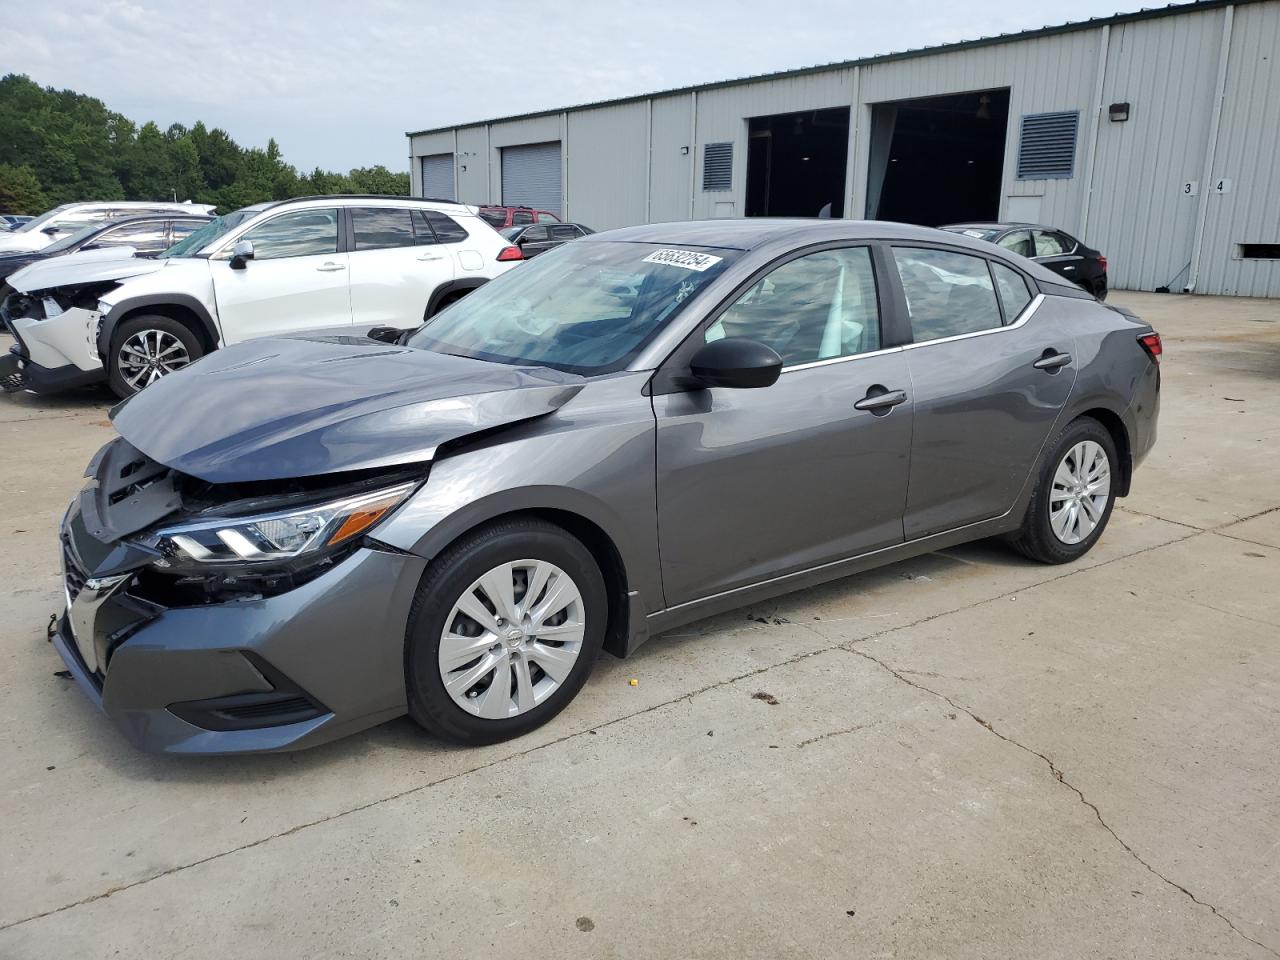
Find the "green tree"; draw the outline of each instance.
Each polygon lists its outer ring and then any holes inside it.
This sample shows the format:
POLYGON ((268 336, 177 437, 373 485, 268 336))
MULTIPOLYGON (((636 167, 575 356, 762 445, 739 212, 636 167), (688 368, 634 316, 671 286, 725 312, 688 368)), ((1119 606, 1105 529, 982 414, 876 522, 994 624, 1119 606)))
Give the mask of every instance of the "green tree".
POLYGON ((35 172, 28 166, 15 166, 8 164, 0 164, 0 212, 15 214, 37 215, 48 209, 49 205, 35 172))

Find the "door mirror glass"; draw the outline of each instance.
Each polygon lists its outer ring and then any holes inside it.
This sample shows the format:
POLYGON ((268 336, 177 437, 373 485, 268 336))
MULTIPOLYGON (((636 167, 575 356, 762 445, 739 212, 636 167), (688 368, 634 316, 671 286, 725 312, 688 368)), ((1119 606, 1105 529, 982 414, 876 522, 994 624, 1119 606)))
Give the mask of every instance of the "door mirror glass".
POLYGON ((232 254, 229 265, 233 269, 244 269, 248 261, 255 257, 253 242, 243 239, 236 242, 232 249, 232 254))
POLYGON ((701 385, 709 387, 748 388, 770 387, 779 377, 783 364, 781 356, 770 347, 757 341, 736 337, 727 337, 704 344, 694 355, 690 363, 693 375, 701 385))
POLYGON ((42 229, 43 233, 51 237, 57 236, 60 232, 60 228, 55 225, 50 225, 42 229))

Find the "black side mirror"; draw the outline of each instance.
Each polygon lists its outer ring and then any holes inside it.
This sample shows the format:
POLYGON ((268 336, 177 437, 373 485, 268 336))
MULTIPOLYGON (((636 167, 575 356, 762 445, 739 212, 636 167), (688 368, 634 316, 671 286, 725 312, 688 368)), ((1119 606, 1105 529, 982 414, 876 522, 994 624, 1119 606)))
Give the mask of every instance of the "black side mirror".
POLYGON ((248 261, 254 258, 254 250, 252 242, 247 240, 240 240, 235 243, 232 250, 232 256, 229 262, 230 268, 240 270, 245 269, 248 261))
POLYGON ((54 237, 60 232, 60 228, 54 225, 43 227, 42 232, 50 237, 54 237))
POLYGON ((400 338, 408 331, 385 325, 373 326, 365 335, 368 339, 383 343, 394 344, 400 344, 400 338))
POLYGON ((758 388, 771 386, 779 378, 784 362, 776 351, 762 343, 745 338, 728 337, 705 344, 694 355, 691 361, 691 371, 699 383, 707 387, 758 388))

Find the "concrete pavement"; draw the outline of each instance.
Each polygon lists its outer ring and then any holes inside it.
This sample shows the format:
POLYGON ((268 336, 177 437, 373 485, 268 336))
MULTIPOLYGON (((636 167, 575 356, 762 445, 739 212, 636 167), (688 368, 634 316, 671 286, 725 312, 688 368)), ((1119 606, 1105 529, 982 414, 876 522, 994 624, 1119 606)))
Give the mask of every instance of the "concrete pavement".
POLYGON ((0 824, 0 957, 553 955, 569 957, 1280 957, 1280 309, 1279 302, 1115 294, 1162 330, 1166 346, 1161 440, 1095 552, 1074 567, 1037 567, 990 543, 949 550, 724 615, 654 639, 629 661, 602 659, 581 697, 552 724, 517 742, 466 751, 430 742, 405 720, 303 754, 194 761, 135 753, 65 679, 42 631, 60 595, 52 530, 91 453, 110 436, 104 396, 0 398, 0 584, 0 824))

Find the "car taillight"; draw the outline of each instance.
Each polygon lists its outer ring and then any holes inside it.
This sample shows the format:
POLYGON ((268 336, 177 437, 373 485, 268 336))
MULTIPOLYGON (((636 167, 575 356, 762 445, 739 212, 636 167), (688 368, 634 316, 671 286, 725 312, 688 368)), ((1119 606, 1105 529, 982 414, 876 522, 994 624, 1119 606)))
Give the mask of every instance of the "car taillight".
POLYGON ((1139 343, 1153 361, 1158 364, 1162 353, 1162 342, 1159 333, 1152 333, 1138 337, 1139 343))
POLYGON ((498 262, 520 261, 524 259, 523 254, 519 247, 512 245, 503 248, 499 253, 496 258, 498 262))
POLYGON ((1099 254, 1097 259, 1101 270, 1105 273, 1107 270, 1108 263, 1105 255, 1099 254))

